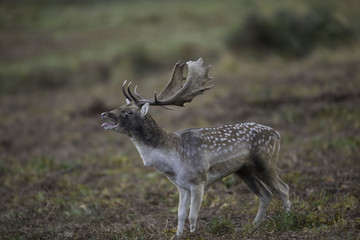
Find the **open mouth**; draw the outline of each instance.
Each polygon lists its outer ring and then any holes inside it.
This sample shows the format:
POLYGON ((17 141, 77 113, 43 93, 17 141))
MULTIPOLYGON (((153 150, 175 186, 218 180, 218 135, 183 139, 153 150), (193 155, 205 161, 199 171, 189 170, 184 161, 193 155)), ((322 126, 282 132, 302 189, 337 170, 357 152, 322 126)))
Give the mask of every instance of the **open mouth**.
POLYGON ((114 129, 117 125, 117 123, 112 118, 106 117, 102 117, 105 119, 110 120, 110 122, 103 123, 101 126, 103 128, 107 130, 109 130, 114 129))

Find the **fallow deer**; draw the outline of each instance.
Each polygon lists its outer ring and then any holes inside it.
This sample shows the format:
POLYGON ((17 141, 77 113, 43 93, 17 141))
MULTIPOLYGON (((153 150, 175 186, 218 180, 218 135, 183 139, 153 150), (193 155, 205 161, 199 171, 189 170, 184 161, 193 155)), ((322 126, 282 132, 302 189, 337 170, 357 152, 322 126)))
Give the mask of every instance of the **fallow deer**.
POLYGON ((204 68, 203 59, 195 61, 190 61, 185 64, 180 62, 175 65, 171 79, 159 95, 155 94, 154 99, 148 100, 139 95, 135 88, 132 93, 129 83, 126 90, 126 80, 121 88, 127 100, 126 105, 109 112, 102 113, 101 117, 111 121, 101 124, 105 130, 113 130, 126 135, 131 139, 139 152, 145 166, 154 167, 168 178, 172 183, 176 185, 179 191, 178 221, 177 236, 182 234, 186 217, 190 206, 189 220, 190 224, 190 232, 194 232, 205 188, 209 185, 233 173, 242 179, 259 198, 260 205, 253 223, 258 224, 262 221, 272 197, 272 191, 281 197, 286 211, 290 211, 289 188, 278 176, 276 164, 280 147, 280 136, 278 132, 270 127, 255 123, 243 123, 206 128, 197 128, 184 130, 173 133, 167 133, 155 122, 148 112, 150 106, 184 106, 186 102, 191 102, 194 97, 213 87, 204 85, 211 79, 208 75, 210 66, 204 68), (185 65, 189 69, 187 78, 183 76, 185 65))

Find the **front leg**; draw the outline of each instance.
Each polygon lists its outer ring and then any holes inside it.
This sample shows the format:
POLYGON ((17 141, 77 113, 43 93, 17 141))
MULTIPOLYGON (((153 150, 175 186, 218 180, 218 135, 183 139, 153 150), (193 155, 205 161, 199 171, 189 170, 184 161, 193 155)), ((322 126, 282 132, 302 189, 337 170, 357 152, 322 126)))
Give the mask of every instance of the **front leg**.
POLYGON ((202 185, 196 185, 192 187, 191 188, 191 203, 189 219, 190 223, 190 232, 194 232, 196 227, 196 224, 198 216, 202 201, 204 192, 204 184, 200 184, 202 185))
POLYGON ((183 231, 185 221, 189 207, 190 203, 190 191, 186 189, 179 187, 178 186, 179 194, 179 198, 178 217, 178 227, 176 235, 179 237, 180 237, 183 231))

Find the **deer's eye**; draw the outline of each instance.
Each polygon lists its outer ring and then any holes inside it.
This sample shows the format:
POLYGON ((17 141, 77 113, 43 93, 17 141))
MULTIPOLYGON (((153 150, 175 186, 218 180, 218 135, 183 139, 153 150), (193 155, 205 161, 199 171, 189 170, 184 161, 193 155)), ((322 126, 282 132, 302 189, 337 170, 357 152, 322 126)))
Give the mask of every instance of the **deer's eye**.
POLYGON ((127 110, 123 113, 125 117, 132 115, 134 113, 130 110, 127 110))

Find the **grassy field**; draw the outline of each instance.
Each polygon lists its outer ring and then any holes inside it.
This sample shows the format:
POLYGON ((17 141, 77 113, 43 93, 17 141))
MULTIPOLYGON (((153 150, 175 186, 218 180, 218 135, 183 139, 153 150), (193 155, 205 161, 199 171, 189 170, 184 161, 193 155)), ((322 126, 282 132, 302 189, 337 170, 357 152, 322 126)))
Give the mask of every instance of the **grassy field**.
POLYGON ((169 78, 173 65, 179 60, 195 60, 200 57, 213 66, 210 73, 216 87, 183 108, 170 111, 155 107, 150 110, 154 119, 169 132, 192 127, 206 127, 232 123, 251 121, 268 125, 278 130, 282 137, 282 145, 278 164, 281 176, 290 187, 290 200, 293 204, 290 215, 285 214, 278 199, 273 200, 268 210, 266 219, 257 229, 253 229, 251 223, 257 211, 258 200, 245 184, 230 176, 209 187, 206 191, 199 217, 198 230, 189 234, 187 221, 183 239, 360 239, 360 46, 358 38, 360 26, 360 4, 355 0, 344 3, 337 1, 294 1, 208 1, 81 1, 62 3, 55 1, 39 1, 14 3, 10 1, 0 2, 0 239, 171 239, 176 232, 178 195, 176 187, 153 169, 144 167, 139 155, 129 139, 119 134, 102 130, 100 113, 123 105, 125 100, 121 92, 122 81, 126 79, 134 81, 145 96, 151 97, 153 90, 159 91, 169 78), (318 13, 333 24, 321 25, 325 31, 312 42, 302 41, 299 37, 309 39, 310 30, 299 36, 275 20, 285 11, 290 26, 313 26, 323 22, 314 16, 318 13), (260 45, 261 51, 240 38, 241 48, 233 44, 238 36, 251 36, 261 44, 264 39, 275 45, 260 45), (270 24, 247 28, 254 16, 267 19, 270 24), (281 47, 267 35, 271 26, 270 36, 281 36, 281 47))

